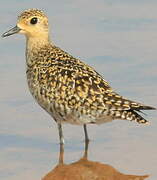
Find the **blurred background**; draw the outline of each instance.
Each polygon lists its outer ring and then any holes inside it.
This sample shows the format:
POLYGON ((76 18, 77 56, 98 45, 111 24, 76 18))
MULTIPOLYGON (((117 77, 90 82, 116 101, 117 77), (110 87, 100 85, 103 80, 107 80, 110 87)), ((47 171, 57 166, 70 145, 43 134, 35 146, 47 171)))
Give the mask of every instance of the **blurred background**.
MULTIPOLYGON (((28 8, 38 8, 43 10, 48 15, 51 32, 51 36, 54 43, 61 48, 92 66, 108 80, 113 88, 119 93, 126 97, 152 106, 157 107, 157 4, 156 0, 94 0, 64 0, 60 1, 54 0, 37 1, 21 0, 4 1, 0 0, 0 32, 1 34, 15 26, 18 15, 24 10, 28 8)), ((15 35, 4 39, 0 38, 0 179, 7 180, 39 180, 53 168, 58 162, 58 154, 59 148, 57 127, 55 123, 49 115, 37 105, 31 96, 27 87, 25 68, 25 38, 21 35, 15 35)), ((134 122, 122 121, 116 121, 99 126, 93 125, 88 125, 88 131, 91 141, 89 151, 89 160, 98 161, 105 164, 109 164, 123 173, 141 175, 148 174, 152 175, 147 180, 157 180, 157 145, 156 141, 157 137, 157 112, 149 111, 145 117, 150 120, 151 124, 150 126, 139 125, 134 122)), ((84 144, 84 139, 83 128, 80 126, 64 125, 65 147, 65 163, 70 163, 81 158, 84 144)))

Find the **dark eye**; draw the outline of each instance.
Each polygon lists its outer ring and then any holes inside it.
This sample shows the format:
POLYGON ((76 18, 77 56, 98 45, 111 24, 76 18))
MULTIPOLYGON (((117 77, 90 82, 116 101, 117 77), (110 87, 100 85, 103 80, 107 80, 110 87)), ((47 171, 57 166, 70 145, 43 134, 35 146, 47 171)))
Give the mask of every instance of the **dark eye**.
POLYGON ((30 22, 30 23, 34 25, 35 24, 38 22, 38 19, 35 17, 31 19, 30 22))

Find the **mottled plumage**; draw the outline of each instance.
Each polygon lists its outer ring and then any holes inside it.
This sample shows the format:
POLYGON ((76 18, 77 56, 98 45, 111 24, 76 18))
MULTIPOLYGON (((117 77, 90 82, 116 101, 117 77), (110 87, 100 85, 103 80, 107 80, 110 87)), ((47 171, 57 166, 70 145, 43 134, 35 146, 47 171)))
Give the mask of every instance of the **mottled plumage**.
POLYGON ((104 79, 92 68, 80 61, 80 60, 73 57, 59 48, 49 44, 39 49, 36 53, 32 50, 27 52, 32 61, 35 62, 28 66, 27 70, 27 74, 28 84, 31 92, 39 104, 54 117, 55 120, 63 122, 68 122, 74 124, 97 123, 102 123, 113 119, 117 119, 121 118, 123 119, 134 120, 140 123, 144 123, 147 121, 135 113, 136 110, 149 109, 151 108, 143 105, 126 99, 115 93, 104 79))
MULTIPOLYGON (((59 124, 59 128, 61 128, 61 124, 65 122, 82 125, 90 123, 94 123, 98 124, 114 120, 115 119, 124 119, 141 123, 147 123, 147 121, 141 116, 140 111, 154 109, 153 107, 147 106, 124 98, 112 90, 108 83, 104 80, 102 76, 91 67, 84 63, 80 60, 75 58, 66 52, 55 46, 49 39, 48 26, 48 22, 47 18, 41 10, 31 9, 22 13, 18 18, 18 22, 16 28, 18 28, 18 32, 26 35, 27 41, 26 56, 27 72, 26 70, 29 89, 35 99, 55 120, 59 124)), ((10 30, 2 36, 7 36, 13 34, 10 30)))

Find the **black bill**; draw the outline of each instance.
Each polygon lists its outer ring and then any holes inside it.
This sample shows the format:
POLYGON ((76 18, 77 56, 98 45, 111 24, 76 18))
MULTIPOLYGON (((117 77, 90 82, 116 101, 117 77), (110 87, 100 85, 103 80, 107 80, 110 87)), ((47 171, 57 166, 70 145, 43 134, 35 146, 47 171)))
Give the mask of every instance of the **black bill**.
POLYGON ((3 34, 2 33, 2 37, 6 37, 14 34, 19 32, 21 29, 17 26, 15 26, 15 27, 11 29, 3 34))

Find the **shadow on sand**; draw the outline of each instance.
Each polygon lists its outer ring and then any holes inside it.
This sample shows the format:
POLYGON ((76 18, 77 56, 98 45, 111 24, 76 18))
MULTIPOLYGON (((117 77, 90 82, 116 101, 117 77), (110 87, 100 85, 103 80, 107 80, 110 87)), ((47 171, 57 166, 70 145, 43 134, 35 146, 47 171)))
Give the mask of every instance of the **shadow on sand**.
POLYGON ((147 175, 143 176, 129 175, 123 174, 116 170, 116 169, 109 165, 98 162, 90 161, 88 159, 88 147, 89 143, 87 142, 86 141, 85 147, 84 154, 82 158, 78 161, 74 162, 70 164, 64 164, 64 147, 62 144, 60 147, 59 161, 58 165, 47 174, 42 180, 143 180, 149 176, 147 175))

